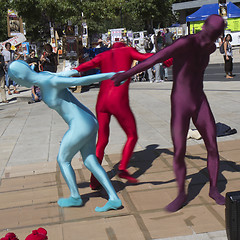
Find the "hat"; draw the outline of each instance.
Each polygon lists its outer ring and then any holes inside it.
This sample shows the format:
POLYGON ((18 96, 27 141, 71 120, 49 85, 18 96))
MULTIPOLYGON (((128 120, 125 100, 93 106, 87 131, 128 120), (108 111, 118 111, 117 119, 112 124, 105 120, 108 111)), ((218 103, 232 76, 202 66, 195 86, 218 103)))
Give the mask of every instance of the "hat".
POLYGON ((14 233, 10 232, 6 234, 5 237, 1 238, 0 240, 19 240, 14 233))
POLYGON ((49 238, 45 235, 47 235, 47 231, 43 228, 39 228, 38 230, 33 230, 31 234, 27 236, 25 240, 46 240, 49 238))

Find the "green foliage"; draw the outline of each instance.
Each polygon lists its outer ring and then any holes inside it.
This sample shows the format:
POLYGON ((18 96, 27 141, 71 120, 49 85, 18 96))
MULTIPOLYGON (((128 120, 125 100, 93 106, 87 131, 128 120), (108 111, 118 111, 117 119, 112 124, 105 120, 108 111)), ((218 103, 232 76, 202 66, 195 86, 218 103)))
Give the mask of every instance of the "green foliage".
POLYGON ((7 10, 9 6, 9 1, 7 0, 1 0, 0 3, 0 42, 5 41, 7 38, 8 40, 7 31, 7 10))
POLYGON ((171 7, 173 0, 90 0, 23 0, 1 0, 0 7, 0 21, 1 25, 0 32, 0 38, 6 39, 7 34, 6 21, 6 17, 1 16, 5 16, 7 8, 9 7, 16 10, 26 24, 27 40, 40 41, 45 39, 50 36, 49 23, 50 21, 58 31, 60 36, 68 20, 71 20, 72 24, 76 24, 81 28, 82 12, 87 22, 90 35, 94 33, 103 33, 112 28, 124 27, 129 30, 137 31, 150 28, 165 27, 170 25, 174 21, 174 17, 172 13, 171 7))

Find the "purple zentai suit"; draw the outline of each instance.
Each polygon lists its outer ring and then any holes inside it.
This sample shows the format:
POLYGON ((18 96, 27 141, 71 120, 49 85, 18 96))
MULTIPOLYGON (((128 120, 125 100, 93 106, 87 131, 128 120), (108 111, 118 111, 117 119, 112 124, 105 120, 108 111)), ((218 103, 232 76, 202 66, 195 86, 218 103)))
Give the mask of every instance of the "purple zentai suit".
POLYGON ((137 73, 148 69, 157 63, 162 62, 169 58, 173 57, 173 86, 171 96, 171 131, 174 148, 174 156, 173 167, 176 177, 178 188, 178 197, 166 207, 167 210, 173 212, 181 208, 185 202, 187 198, 185 191, 185 187, 186 167, 184 159, 186 150, 186 140, 190 122, 191 119, 202 136, 208 153, 208 167, 210 182, 209 196, 215 200, 217 204, 224 205, 225 199, 219 192, 217 188, 217 181, 219 165, 219 157, 216 139, 216 132, 215 121, 203 89, 203 81, 204 73, 209 61, 209 55, 215 51, 216 47, 214 43, 218 37, 224 31, 224 22, 221 16, 215 15, 211 15, 206 21, 201 32, 196 34, 181 38, 171 45, 165 48, 135 67, 126 72, 115 74, 112 78, 117 86, 120 82, 137 73))

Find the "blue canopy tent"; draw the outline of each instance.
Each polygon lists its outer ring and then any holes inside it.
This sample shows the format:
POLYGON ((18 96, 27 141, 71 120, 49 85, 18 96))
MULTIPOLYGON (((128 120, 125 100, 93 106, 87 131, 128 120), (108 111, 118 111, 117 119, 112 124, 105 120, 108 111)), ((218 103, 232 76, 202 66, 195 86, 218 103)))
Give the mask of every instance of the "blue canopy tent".
MULTIPOLYGON (((216 4, 212 4, 204 5, 198 10, 192 14, 186 17, 186 22, 201 21, 207 20, 206 19, 207 17, 213 14, 218 14, 219 6, 217 2, 216 4)), ((234 4, 232 2, 228 2, 227 5, 227 17, 230 18, 239 18, 240 16, 240 8, 239 8, 234 4)))

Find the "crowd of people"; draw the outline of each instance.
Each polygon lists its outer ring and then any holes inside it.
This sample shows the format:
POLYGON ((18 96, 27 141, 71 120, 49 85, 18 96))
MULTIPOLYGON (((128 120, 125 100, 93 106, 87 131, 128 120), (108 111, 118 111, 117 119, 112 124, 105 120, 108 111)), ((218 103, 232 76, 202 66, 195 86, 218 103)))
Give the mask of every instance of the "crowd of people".
MULTIPOLYGON (((14 61, 22 58, 21 54, 17 51, 11 49, 12 46, 10 42, 5 43, 5 49, 0 48, 0 87, 1 93, 2 103, 8 103, 6 92, 6 87, 8 95, 17 94, 21 94, 17 89, 17 84, 9 78, 8 73, 8 68, 10 64, 14 61), (10 86, 13 85, 13 91, 11 92, 10 86)), ((44 44, 44 50, 41 56, 38 58, 34 49, 30 50, 29 56, 27 57, 26 61, 33 70, 37 72, 46 71, 53 72, 57 72, 57 68, 58 62, 57 54, 53 52, 53 47, 49 44, 44 44)), ((32 86, 32 100, 28 102, 29 104, 34 102, 38 102, 42 100, 40 88, 36 86, 32 86)))
MULTIPOLYGON (((149 33, 148 37, 145 40, 145 44, 144 44, 146 52, 150 52, 155 54, 164 48, 172 44, 174 35, 173 33, 168 30, 170 29, 165 29, 162 31, 160 31, 156 34, 152 33, 154 34, 149 33), (151 44, 146 44, 149 40, 151 44)), ((168 80, 168 67, 172 65, 167 65, 163 63, 157 63, 151 68, 147 70, 147 75, 150 82, 153 83, 153 82, 160 83, 168 80)))
MULTIPOLYGON (((153 54, 158 52, 164 48, 170 45, 174 42, 175 38, 175 35, 166 28, 164 28, 164 29, 155 33, 154 32, 153 30, 149 31, 147 36, 144 38, 143 49, 142 49, 137 44, 136 49, 142 53, 151 53, 153 54)), ((158 83, 163 82, 168 80, 168 69, 172 64, 172 62, 168 61, 168 63, 159 63, 154 66, 146 71, 142 73, 137 74, 133 77, 134 81, 148 81, 152 83, 154 82, 158 83)), ((96 48, 111 48, 112 46, 111 42, 110 37, 107 37, 106 41, 101 38, 99 38, 97 43, 96 48)), ((120 38, 119 42, 121 42, 130 47, 134 46, 133 42, 128 39, 127 37, 122 37, 124 38, 120 38)), ((133 66, 141 62, 137 61, 134 61, 133 66)))
MULTIPOLYGON (((6 92, 7 91, 8 95, 19 94, 16 83, 8 77, 7 70, 10 63, 23 57, 18 52, 11 49, 11 43, 7 42, 5 45, 5 49, 0 48, 0 90, 2 101, 2 103, 8 103, 6 92), (10 88, 11 84, 14 87, 12 92, 10 88)), ((43 53, 38 58, 34 49, 30 50, 29 56, 27 57, 26 61, 36 72, 45 71, 56 72, 57 70, 58 61, 57 54, 53 52, 53 47, 49 44, 45 44, 43 53)), ((154 54, 171 45, 176 40, 176 36, 169 29, 165 28, 156 32, 150 30, 144 40, 144 48, 141 52, 154 54)), ((151 83, 160 83, 168 80, 168 68, 173 64, 173 58, 168 61, 163 63, 158 63, 145 71, 137 74, 132 77, 133 81, 148 81, 151 83)), ((226 74, 226 79, 231 79, 235 76, 232 74, 233 68, 233 58, 231 42, 233 37, 228 33, 219 45, 223 44, 224 48, 223 56, 225 65, 224 69, 226 74)), ((100 37, 94 49, 109 49, 113 47, 109 36, 104 40, 100 37)), ((39 87, 33 85, 32 90, 32 100, 28 102, 30 103, 41 101, 41 93, 39 87)), ((133 43, 126 37, 121 39, 118 41, 123 43, 127 46, 132 47, 133 43)), ((133 66, 137 65, 140 61, 134 61, 133 66)), ((135 49, 139 50, 137 45, 135 49)))

